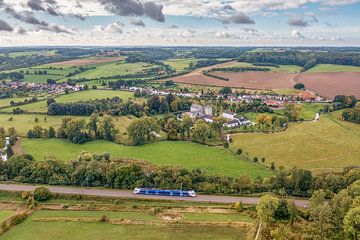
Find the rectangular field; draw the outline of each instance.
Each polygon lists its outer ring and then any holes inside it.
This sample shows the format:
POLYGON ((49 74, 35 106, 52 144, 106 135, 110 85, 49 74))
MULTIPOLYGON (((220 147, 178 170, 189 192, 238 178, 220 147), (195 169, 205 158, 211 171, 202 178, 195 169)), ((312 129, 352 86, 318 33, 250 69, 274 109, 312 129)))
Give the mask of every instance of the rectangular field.
POLYGON ((343 65, 327 64, 319 64, 314 67, 310 69, 307 71, 305 71, 311 73, 322 72, 326 73, 333 72, 360 72, 360 67, 356 66, 343 65))
POLYGON ((336 113, 321 115, 319 122, 292 123, 285 132, 269 134, 238 134, 233 136, 233 142, 230 148, 234 151, 240 148, 251 157, 266 158, 266 164, 270 165, 274 161, 277 167, 282 166, 289 168, 295 166, 300 168, 304 168, 316 171, 320 171, 332 169, 340 169, 347 166, 360 166, 360 125, 343 121, 339 119, 341 111, 336 113))
POLYGON ((293 79, 297 82, 303 83, 307 89, 311 90, 323 96, 331 99, 337 95, 353 95, 360 98, 360 72, 331 72, 329 73, 303 73, 297 76, 297 77, 293 79))
POLYGON ((53 63, 50 65, 55 66, 82 66, 95 64, 104 63, 110 62, 119 61, 123 59, 122 57, 92 57, 88 58, 85 58, 72 60, 68 61, 53 63))
MULTIPOLYGON (((55 101, 59 103, 66 103, 84 101, 110 98, 119 97, 125 101, 129 99, 135 100, 133 92, 120 91, 104 90, 89 90, 85 91, 82 91, 59 96, 55 98, 55 101)), ((18 106, 20 108, 27 112, 32 113, 47 113, 47 101, 40 101, 34 103, 18 106)), ((11 113, 13 112, 13 109, 18 107, 9 107, 11 108, 6 108, 1 110, 2 112, 11 113)))
POLYGON ((42 140, 35 140, 23 139, 21 145, 24 152, 33 155, 35 159, 40 160, 44 159, 44 156, 49 155, 55 156, 58 160, 69 161, 77 158, 82 151, 87 151, 91 153, 98 153, 109 152, 112 157, 123 158, 127 158, 148 161, 156 165, 167 166, 180 166, 189 169, 193 169, 200 168, 205 170, 212 174, 222 174, 235 177, 243 175, 248 175, 253 177, 260 176, 270 176, 271 172, 262 166, 248 162, 244 160, 236 154, 229 151, 214 147, 209 147, 195 143, 185 142, 161 142, 139 146, 126 146, 104 141, 95 141, 80 145, 71 143, 67 141, 56 139, 42 140))

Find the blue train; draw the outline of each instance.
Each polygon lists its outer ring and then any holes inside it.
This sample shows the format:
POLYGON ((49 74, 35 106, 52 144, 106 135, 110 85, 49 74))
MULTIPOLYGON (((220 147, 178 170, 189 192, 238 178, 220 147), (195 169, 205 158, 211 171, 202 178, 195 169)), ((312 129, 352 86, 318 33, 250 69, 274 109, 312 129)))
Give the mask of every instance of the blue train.
POLYGON ((168 196, 181 197, 196 197, 196 195, 195 191, 191 190, 192 191, 174 190, 167 190, 157 189, 139 188, 135 188, 133 192, 135 193, 133 194, 152 195, 168 196))

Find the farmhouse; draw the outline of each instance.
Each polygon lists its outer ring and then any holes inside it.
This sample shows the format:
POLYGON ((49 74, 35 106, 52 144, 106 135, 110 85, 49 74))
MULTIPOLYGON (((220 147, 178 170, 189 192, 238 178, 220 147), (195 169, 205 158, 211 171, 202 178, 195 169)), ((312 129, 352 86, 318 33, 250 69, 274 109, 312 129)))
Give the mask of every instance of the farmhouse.
POLYGON ((206 106, 204 107, 198 104, 192 104, 190 108, 190 112, 189 114, 191 118, 204 118, 206 115, 206 119, 208 120, 211 119, 212 121, 212 107, 210 106, 206 106))
POLYGON ((225 111, 227 112, 223 112, 222 115, 227 121, 228 122, 224 123, 224 127, 231 128, 233 128, 241 126, 247 126, 252 124, 250 120, 248 118, 244 117, 237 117, 236 114, 229 111, 225 111))

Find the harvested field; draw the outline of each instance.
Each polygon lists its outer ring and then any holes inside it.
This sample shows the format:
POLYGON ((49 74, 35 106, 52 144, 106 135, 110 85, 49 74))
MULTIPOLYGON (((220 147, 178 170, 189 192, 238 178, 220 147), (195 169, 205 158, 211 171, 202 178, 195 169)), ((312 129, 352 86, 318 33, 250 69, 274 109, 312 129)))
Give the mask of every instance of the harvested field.
POLYGON ((76 59, 74 60, 60 62, 50 64, 52 65, 63 66, 82 66, 96 64, 109 62, 122 60, 124 58, 118 57, 98 57, 94 58, 76 59))
POLYGON ((298 76, 294 79, 296 82, 300 82, 305 84, 306 88, 315 92, 323 96, 328 98, 332 98, 337 95, 343 94, 344 95, 353 95, 360 98, 360 72, 332 72, 330 73, 303 73, 298 76))

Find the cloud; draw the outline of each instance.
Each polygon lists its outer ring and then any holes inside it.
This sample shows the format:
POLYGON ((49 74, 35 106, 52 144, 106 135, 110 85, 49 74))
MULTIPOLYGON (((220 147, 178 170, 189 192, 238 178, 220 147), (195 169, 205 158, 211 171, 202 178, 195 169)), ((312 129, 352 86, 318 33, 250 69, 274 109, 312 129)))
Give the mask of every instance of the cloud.
POLYGON ((25 35, 27 34, 27 32, 23 27, 19 27, 16 32, 18 33, 16 34, 25 35))
POLYGON ((112 13, 122 16, 146 16, 152 19, 160 22, 164 22, 166 20, 162 11, 163 9, 163 5, 156 4, 152 2, 146 2, 144 3, 140 1, 136 0, 99 0, 101 4, 103 4, 106 10, 112 13))
POLYGON ((178 29, 179 28, 178 25, 173 25, 175 24, 171 25, 170 24, 169 29, 178 29))
POLYGON ((224 24, 228 24, 232 23, 237 24, 255 24, 254 20, 249 17, 249 16, 242 12, 238 12, 238 13, 234 15, 227 18, 225 18, 221 20, 224 24))
POLYGON ((49 24, 44 21, 37 19, 32 12, 28 11, 24 11, 20 12, 14 11, 16 10, 9 6, 8 5, 5 9, 6 13, 10 14, 13 17, 18 20, 29 24, 43 26, 48 26, 49 24))
POLYGON ((123 32, 123 30, 124 24, 120 22, 115 22, 103 27, 105 26, 95 26, 94 29, 95 32, 102 32, 110 34, 117 34, 115 35, 122 34, 123 32))
POLYGON ((11 32, 14 30, 8 23, 3 20, 0 19, 0 31, 4 31, 11 32))
POLYGON ((310 19, 306 19, 306 17, 296 16, 298 17, 293 17, 288 20, 287 24, 291 26, 302 27, 307 27, 311 25, 313 23, 318 23, 318 19, 313 15, 310 15, 310 19))
POLYGON ((211 32, 210 37, 220 38, 227 39, 240 39, 240 37, 235 34, 230 33, 226 31, 216 31, 212 33, 211 32))
POLYGON ((251 28, 242 28, 242 30, 246 33, 254 35, 258 33, 258 30, 251 28))
POLYGON ((305 37, 301 32, 297 30, 293 30, 291 33, 291 36, 294 38, 303 40, 304 38, 305 40, 305 37))
POLYGON ((140 19, 136 18, 132 18, 130 19, 129 20, 129 21, 132 25, 144 27, 146 26, 144 22, 140 19))
POLYGON ((49 24, 46 26, 39 26, 39 29, 46 31, 48 31, 56 33, 61 33, 74 34, 74 31, 66 28, 67 27, 65 27, 61 25, 53 24, 49 24))

